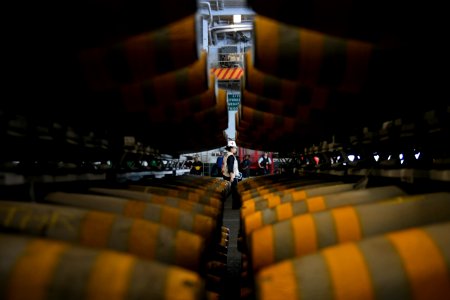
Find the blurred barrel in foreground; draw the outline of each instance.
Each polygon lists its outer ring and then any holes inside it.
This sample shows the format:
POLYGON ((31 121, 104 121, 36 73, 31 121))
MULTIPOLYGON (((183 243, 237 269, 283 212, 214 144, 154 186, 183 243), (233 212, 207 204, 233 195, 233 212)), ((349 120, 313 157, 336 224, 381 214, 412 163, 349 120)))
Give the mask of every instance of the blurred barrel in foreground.
MULTIPOLYGON (((244 233, 247 235, 254 230, 263 226, 275 223, 279 221, 285 220, 297 215, 310 212, 310 208, 315 209, 312 205, 313 201, 320 201, 318 200, 314 200, 310 201, 308 198, 304 201, 300 201, 283 203, 274 207, 258 211, 248 215, 243 220, 244 233)), ((329 208, 352 204, 367 203, 404 195, 406 193, 399 188, 394 186, 384 186, 382 187, 377 187, 360 190, 355 190, 321 196, 325 204, 324 209, 329 208), (340 201, 337 199, 343 199, 340 201)))
POLYGON ((183 230, 176 230, 164 225, 140 219, 134 219, 111 213, 50 205, 33 203, 19 203, 11 201, 0 201, 0 231, 5 232, 11 232, 38 236, 75 243, 85 246, 100 248, 107 248, 132 254, 147 259, 155 260, 176 265, 199 272, 201 267, 201 260, 205 250, 204 239, 199 235, 183 230))
POLYGON ((248 238, 248 242, 250 250, 250 260, 253 270, 257 270, 281 260, 309 254, 326 247, 341 243, 360 240, 377 234, 440 222, 450 221, 450 193, 432 193, 405 197, 397 201, 390 201, 343 207, 320 212, 300 215, 288 220, 265 226, 252 232, 248 238))
POLYGON ((150 221, 155 222, 177 229, 181 229, 196 233, 209 240, 217 228, 217 221, 210 217, 200 214, 195 214, 178 208, 140 201, 128 200, 114 197, 102 196, 93 196, 85 197, 81 194, 75 194, 54 192, 47 195, 44 199, 49 203, 65 205, 82 208, 110 212, 115 213, 129 217, 145 219, 150 221))
POLYGON ((13 299, 41 300, 46 299, 137 299, 204 299, 205 291, 203 279, 196 273, 186 269, 139 258, 135 256, 107 250, 99 250, 77 246, 67 243, 56 241, 12 235, 0 234, 0 254, 2 261, 0 268, 0 278, 2 278, 0 288, 0 299, 13 299))
POLYGON ((281 262, 262 269, 255 278, 256 299, 260 300, 323 299, 345 299, 349 300, 372 299, 450 299, 449 263, 450 259, 450 223, 446 222, 428 226, 412 228, 406 230, 392 232, 355 242, 351 242, 325 248, 313 254, 281 262))

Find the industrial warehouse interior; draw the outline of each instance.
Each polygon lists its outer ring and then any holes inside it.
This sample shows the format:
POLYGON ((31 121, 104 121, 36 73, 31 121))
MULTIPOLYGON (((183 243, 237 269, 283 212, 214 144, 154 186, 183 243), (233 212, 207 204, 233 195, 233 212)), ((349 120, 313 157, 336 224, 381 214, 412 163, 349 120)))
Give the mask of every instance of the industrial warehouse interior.
POLYGON ((2 72, 3 98, 0 105, 0 299, 121 299, 282 300, 295 299, 450 299, 450 148, 449 47, 445 40, 447 25, 443 4, 389 2, 253 0, 181 1, 100 0, 52 1, 43 2, 26 1, 6 4, 2 72), (238 171, 232 184, 218 161, 233 152, 238 171))

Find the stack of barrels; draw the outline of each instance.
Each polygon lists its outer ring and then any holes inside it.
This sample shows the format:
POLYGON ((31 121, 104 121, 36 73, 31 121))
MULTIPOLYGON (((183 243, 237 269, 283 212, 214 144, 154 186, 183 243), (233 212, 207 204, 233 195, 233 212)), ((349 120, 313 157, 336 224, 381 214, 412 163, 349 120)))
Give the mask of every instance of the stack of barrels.
POLYGON ((35 202, 0 199, 0 253, 2 260, 0 271, 2 282, 0 289, 1 299, 217 299, 223 291, 226 268, 229 229, 222 225, 223 203, 228 186, 222 179, 187 175, 179 178, 155 180, 144 184, 115 187, 91 187, 81 192, 51 191, 35 202))
POLYGON ((450 268, 449 264, 450 250, 450 193, 437 191, 429 193, 409 194, 395 185, 375 186, 363 186, 326 179, 296 178, 289 179, 281 175, 271 175, 247 180, 238 184, 242 199, 239 249, 242 254, 241 279, 241 298, 257 299, 448 299, 450 295, 450 268))

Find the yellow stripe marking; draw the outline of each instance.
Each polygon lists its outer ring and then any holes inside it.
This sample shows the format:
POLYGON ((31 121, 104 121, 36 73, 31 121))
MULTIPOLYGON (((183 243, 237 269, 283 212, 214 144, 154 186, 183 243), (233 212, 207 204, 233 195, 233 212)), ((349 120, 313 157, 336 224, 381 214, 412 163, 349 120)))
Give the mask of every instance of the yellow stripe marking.
POLYGON ((93 211, 87 213, 81 225, 80 232, 80 243, 84 245, 95 247, 105 247, 108 243, 109 238, 111 231, 112 226, 115 220, 115 214, 109 213, 99 212, 93 211))
POLYGON ((245 233, 247 237, 249 234, 250 233, 256 229, 262 227, 263 225, 261 212, 256 212, 254 213, 249 215, 245 217, 244 221, 245 227, 245 233))
POLYGON ((175 242, 176 244, 175 255, 175 261, 180 265, 185 266, 189 266, 196 269, 200 264, 199 258, 203 247, 203 239, 199 235, 188 232, 189 231, 179 230, 177 233, 175 242), (189 251, 184 250, 189 248, 189 251))
POLYGON ((261 55, 257 52, 261 51, 263 52, 262 56, 266 59, 258 59, 258 63, 265 69, 276 70, 277 68, 277 61, 279 54, 278 49, 279 41, 278 27, 276 22, 270 20, 270 19, 259 16, 256 16, 254 20, 255 28, 255 35, 259 38, 256 38, 255 53, 257 57, 261 55))
POLYGON ((342 207, 344 208, 335 209, 331 210, 331 213, 335 222, 336 229, 338 240, 341 243, 349 241, 356 241, 362 239, 361 227, 357 213, 353 207, 342 207))
POLYGON ((56 242, 51 242, 43 240, 32 240, 27 246, 22 256, 17 261, 9 278, 8 291, 5 299, 13 300, 28 299, 39 300, 47 298, 47 289, 52 279, 54 271, 59 262, 61 254, 68 248, 67 244, 56 242))
POLYGON ((354 243, 348 243, 333 247, 324 248, 322 253, 327 263, 333 287, 335 299, 337 300, 358 299, 363 299, 367 300, 374 299, 374 295, 373 288, 369 272, 366 265, 365 260, 362 254, 354 243))
POLYGON ((298 74, 298 79, 302 81, 311 83, 312 82, 317 83, 320 73, 323 56, 324 40, 324 34, 315 31, 303 29, 300 29, 299 32, 300 47, 299 54, 299 70, 303 70, 298 74))
POLYGON ((299 201, 303 200, 307 198, 307 195, 305 191, 303 190, 299 190, 301 191, 296 191, 292 192, 292 197, 293 201, 299 201))
POLYGON ((141 218, 144 214, 145 209, 146 207, 146 203, 142 201, 136 201, 128 200, 130 201, 126 201, 126 203, 124 209, 123 215, 129 217, 134 217, 141 218))
POLYGON ((256 230, 250 235, 251 243, 251 249, 253 260, 253 269, 256 270, 274 263, 274 243, 273 226, 269 225, 256 230))
POLYGON ((256 281, 259 287, 261 300, 290 299, 299 299, 296 277, 294 268, 291 261, 288 260, 281 262, 263 269, 257 274, 256 281))
POLYGON ((160 226, 156 224, 147 221, 136 219, 133 223, 130 230, 129 240, 128 243, 129 251, 134 254, 150 259, 155 258, 155 252, 156 248, 155 241, 157 241, 157 236, 160 226))
POLYGON ((306 199, 306 202, 308 209, 309 212, 313 212, 322 211, 326 209, 326 205, 323 197, 321 196, 317 196, 319 197, 314 197, 306 199))
POLYGON ((267 202, 268 208, 272 208, 280 204, 280 198, 278 197, 269 197, 267 200, 267 202))
POLYGON ((178 209, 171 207, 162 207, 160 222, 160 223, 168 226, 172 228, 177 228, 179 223, 180 213, 182 213, 178 209))
POLYGON ((174 299, 193 300, 198 297, 199 289, 201 280, 198 274, 194 272, 190 272, 179 268, 170 268, 168 272, 167 277, 165 281, 166 286, 165 293, 165 299, 174 299))
POLYGON ((387 237, 397 250, 401 258, 413 292, 413 299, 450 299, 450 275, 446 263, 440 250, 428 234, 422 230, 418 229, 412 229, 406 231, 396 232, 388 234, 387 237))
POLYGON ((216 222, 210 217, 202 215, 195 215, 194 217, 193 232, 198 234, 205 238, 210 238, 211 233, 213 228, 216 226, 216 222))
POLYGON ((135 260, 132 255, 127 255, 115 253, 111 251, 103 251, 105 252, 100 252, 92 268, 91 275, 90 273, 86 295, 87 300, 109 299, 107 300, 121 300, 126 298, 129 283, 132 270, 136 261, 135 260))
POLYGON ((286 204, 281 204, 275 207, 276 211, 277 219, 277 221, 280 221, 285 220, 291 218, 294 214, 291 203, 284 203, 286 204))
POLYGON ((300 216, 292 218, 291 221, 292 225, 295 230, 293 230, 294 235, 294 239, 295 253, 299 256, 303 255, 317 251, 318 246, 317 237, 316 226, 314 220, 310 214, 305 214, 300 216))
POLYGON ((241 217, 242 219, 246 216, 254 212, 255 212, 255 201, 251 200, 244 202, 241 208, 241 217))
POLYGON ((164 204, 165 204, 165 199, 167 198, 166 196, 156 195, 152 195, 150 199, 151 203, 164 204))

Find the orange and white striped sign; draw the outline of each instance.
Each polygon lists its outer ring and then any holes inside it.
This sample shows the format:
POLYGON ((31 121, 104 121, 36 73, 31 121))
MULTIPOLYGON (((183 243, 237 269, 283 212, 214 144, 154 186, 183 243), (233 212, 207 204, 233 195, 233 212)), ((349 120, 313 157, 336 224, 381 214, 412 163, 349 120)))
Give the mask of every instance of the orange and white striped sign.
POLYGON ((219 80, 239 80, 243 74, 243 68, 212 68, 210 73, 214 73, 218 81, 219 80))

